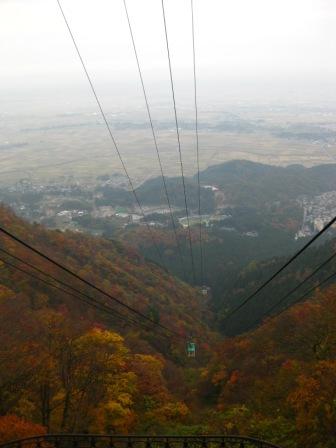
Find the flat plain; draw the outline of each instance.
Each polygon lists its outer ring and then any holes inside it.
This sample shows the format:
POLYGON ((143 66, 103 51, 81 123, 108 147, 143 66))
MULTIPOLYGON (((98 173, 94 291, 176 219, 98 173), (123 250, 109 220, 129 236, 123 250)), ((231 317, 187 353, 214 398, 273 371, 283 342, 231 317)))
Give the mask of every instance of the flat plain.
MULTIPOLYGON (((334 162, 336 155, 336 110, 317 110, 306 105, 303 109, 266 107, 252 108, 241 108, 234 106, 219 110, 209 109, 200 113, 200 169, 234 159, 243 159, 277 165, 302 164, 306 166, 334 162)), ((50 180, 62 182, 66 179, 73 178, 84 182, 103 174, 122 173, 122 167, 102 120, 96 112, 85 111, 78 113, 69 113, 54 115, 2 114, 0 125, 0 184, 10 184, 26 177, 38 182, 50 180)), ((158 161, 149 127, 145 115, 137 111, 127 116, 122 113, 109 113, 108 118, 120 151, 135 185, 160 174, 158 161)), ((155 125, 164 171, 167 176, 180 176, 180 168, 176 132, 173 121, 168 115, 160 118, 155 125)), ((193 117, 190 111, 181 113, 180 125, 181 145, 185 174, 189 176, 196 173, 196 144, 193 117)))

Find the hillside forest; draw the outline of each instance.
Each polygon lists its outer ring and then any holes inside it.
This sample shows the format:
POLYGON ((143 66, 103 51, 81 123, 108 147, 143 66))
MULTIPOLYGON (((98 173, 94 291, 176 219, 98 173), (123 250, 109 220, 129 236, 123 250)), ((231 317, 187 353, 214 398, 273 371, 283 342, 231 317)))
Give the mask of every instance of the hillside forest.
MULTIPOLYGON (((262 310, 280 296, 269 289, 257 307, 245 314, 245 322, 240 315, 227 327, 224 304, 203 296, 198 289, 174 277, 155 263, 149 261, 129 243, 90 236, 83 233, 61 232, 23 221, 4 206, 0 208, 0 220, 3 226, 35 247, 150 317, 163 328, 135 319, 127 321, 128 313, 116 304, 109 304, 110 313, 105 311, 106 297, 75 280, 6 236, 1 234, 0 337, 0 441, 46 432, 83 432, 193 434, 221 433, 250 435, 289 447, 333 447, 336 418, 335 396, 336 350, 336 288, 332 283, 298 303, 278 309, 274 316, 263 316, 262 310), (61 282, 70 283, 90 299, 80 301, 67 290, 57 289, 61 282), (197 342, 197 358, 187 358, 185 342, 191 338, 197 342), (259 326, 246 319, 246 314, 259 317, 259 326), (43 274, 51 275, 58 281, 48 282, 43 274), (103 305, 100 309, 92 306, 94 299, 103 305), (177 336, 167 333, 163 327, 171 329, 177 336), (39 268, 38 273, 23 261, 39 268)), ((242 273, 233 303, 261 281, 260 270, 265 278, 283 259, 278 257, 249 265, 242 273)), ((309 251, 305 266, 295 266, 287 276, 279 280, 280 289, 311 271, 320 260, 329 256, 335 244, 332 239, 309 251)), ((156 240, 165 247, 159 232, 156 240)))

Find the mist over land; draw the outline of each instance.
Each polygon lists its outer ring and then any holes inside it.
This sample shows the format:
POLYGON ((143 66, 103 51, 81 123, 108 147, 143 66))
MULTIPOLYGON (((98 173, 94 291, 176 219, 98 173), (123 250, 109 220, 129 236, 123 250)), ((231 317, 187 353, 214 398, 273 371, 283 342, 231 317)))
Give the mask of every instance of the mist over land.
MULTIPOLYGON (((212 94, 213 83, 208 82, 208 89, 199 104, 200 159, 201 168, 237 158, 278 165, 285 165, 298 163, 307 166, 332 162, 336 154, 335 142, 336 122, 336 102, 331 94, 327 99, 322 88, 314 90, 316 97, 304 85, 274 85, 268 93, 266 83, 254 83, 253 88, 247 84, 244 96, 244 82, 230 82, 231 90, 224 81, 218 80, 217 95, 212 94), (289 96, 290 88, 296 93, 289 96), (286 94, 280 95, 281 88, 286 94)), ((9 88, 1 105, 0 139, 1 184, 7 184, 28 176, 37 181, 47 179, 60 180, 71 175, 79 181, 88 180, 104 174, 121 173, 122 169, 101 117, 86 85, 61 84, 57 85, 40 86, 33 89, 9 88)), ((124 82, 119 90, 107 83, 97 86, 108 120, 131 175, 137 184, 160 174, 148 120, 139 86, 134 87, 134 83, 124 82)), ((180 174, 175 126, 169 91, 165 85, 155 85, 150 97, 153 119, 165 173, 169 176, 176 176, 180 174)), ((184 83, 178 81, 182 94, 178 99, 178 116, 186 174, 191 175, 196 172, 195 121, 191 95, 187 95, 183 89, 184 83)))

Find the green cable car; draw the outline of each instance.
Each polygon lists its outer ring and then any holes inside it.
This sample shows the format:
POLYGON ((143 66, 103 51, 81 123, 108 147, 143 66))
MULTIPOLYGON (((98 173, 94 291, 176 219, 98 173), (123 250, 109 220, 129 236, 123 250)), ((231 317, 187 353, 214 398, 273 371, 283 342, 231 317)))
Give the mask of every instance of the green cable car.
POLYGON ((196 354, 196 343, 192 342, 188 342, 187 345, 187 356, 190 358, 195 358, 196 354))
POLYGON ((201 294, 204 296, 208 296, 210 292, 210 287, 209 287, 205 285, 203 285, 200 289, 201 294))

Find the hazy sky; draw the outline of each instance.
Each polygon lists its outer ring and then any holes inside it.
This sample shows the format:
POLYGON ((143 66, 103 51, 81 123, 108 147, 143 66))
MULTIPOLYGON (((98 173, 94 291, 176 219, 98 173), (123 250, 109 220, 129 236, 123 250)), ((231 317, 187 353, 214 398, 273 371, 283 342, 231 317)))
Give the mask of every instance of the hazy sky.
MULTIPOLYGON (((312 80, 317 90, 325 88, 336 75, 336 2, 332 0, 194 0, 195 8, 197 59, 200 95, 206 96, 207 92, 224 89, 236 80, 238 86, 260 89, 264 86, 279 83, 298 86, 312 80)), ((10 92, 13 86, 21 86, 29 92, 41 84, 54 90, 65 84, 74 85, 79 88, 86 86, 81 68, 58 8, 56 0, 0 0, 0 68, 1 89, 3 93, 10 92)), ((84 57, 98 87, 108 82, 112 92, 134 95, 139 87, 137 73, 122 0, 61 0, 64 9, 84 57)), ((146 83, 152 93, 159 87, 167 85, 168 77, 161 7, 161 0, 127 0, 146 83)), ((174 74, 178 91, 182 94, 190 93, 192 76, 190 0, 165 0, 174 74)))

